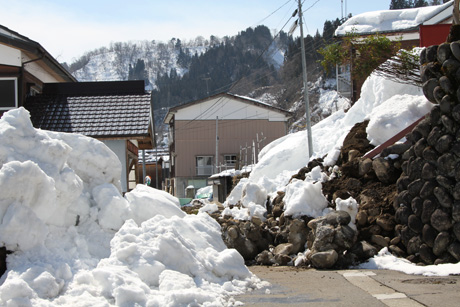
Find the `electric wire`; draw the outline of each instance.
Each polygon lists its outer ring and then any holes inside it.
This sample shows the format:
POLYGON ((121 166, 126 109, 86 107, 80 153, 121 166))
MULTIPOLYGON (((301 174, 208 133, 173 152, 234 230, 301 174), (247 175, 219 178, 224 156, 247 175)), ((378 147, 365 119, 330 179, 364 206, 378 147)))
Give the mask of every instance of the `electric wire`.
MULTIPOLYGON (((268 50, 273 43, 292 18, 292 15, 289 19, 278 32, 273 38, 270 44, 262 51, 254 62, 257 63, 261 58, 268 50)), ((213 103, 214 104, 202 113, 198 115, 193 119, 188 121, 185 126, 189 125, 191 123, 196 120, 201 116, 207 115, 210 111, 214 109, 221 100, 222 98, 221 96, 217 101, 213 103)), ((243 80, 245 76, 244 75, 235 82, 231 83, 230 89, 228 90, 229 92, 234 88, 235 88, 237 84, 243 80)), ((226 105, 224 103, 224 105, 220 107, 222 108, 226 105)), ((211 115, 216 113, 214 112, 215 113, 211 113, 211 115)))
MULTIPOLYGON (((215 114, 217 105, 221 101, 222 97, 221 96, 215 103, 201 114, 193 119, 188 121, 186 125, 189 125, 200 117, 212 112, 211 115, 215 114)), ((277 37, 286 26, 289 22, 291 17, 284 25, 280 31, 275 35, 272 41, 268 46, 259 56, 256 62, 259 60, 268 49, 277 37)), ((242 80, 251 76, 251 75, 241 77, 240 79, 233 83, 232 83, 229 91, 235 87, 242 80)), ((312 44, 308 46, 307 51, 311 52, 318 50, 315 46, 315 40, 312 40, 312 44)), ((317 1, 304 11, 307 11, 321 0, 317 0, 317 1)), ((317 72, 320 69, 318 64, 314 69, 313 72, 317 72)), ((276 72, 271 72, 260 77, 262 78, 276 72)), ((317 52, 313 52, 313 53, 317 60, 317 52)), ((227 84, 221 88, 226 88, 229 84, 227 84)), ((298 52, 293 54, 295 55, 301 52, 299 49, 298 52)), ((244 118, 247 119, 251 119, 253 116, 249 117, 244 118)), ((228 102, 227 102, 220 108, 223 108, 228 102)), ((192 127, 196 129, 199 129, 199 127, 192 127)), ((250 82, 254 82, 253 80, 250 82)), ((307 31, 308 33, 308 28, 307 31)), ((232 122, 227 122, 230 123, 232 122)), ((184 129, 186 128, 181 128, 184 129)))
MULTIPOLYGON (((205 115, 209 112, 213 111, 214 113, 210 115, 215 114, 214 109, 220 101, 222 97, 221 96, 213 105, 200 115, 205 115)), ((317 49, 315 46, 315 40, 311 40, 311 45, 308 45, 308 51, 316 51, 317 49)), ((320 70, 320 69, 319 65, 316 65, 316 66, 312 72, 314 73, 320 70)), ((231 89, 232 88, 236 85, 236 83, 242 81, 240 80, 249 76, 245 76, 232 85, 231 89)), ((200 116, 198 116, 190 121, 186 124, 189 124, 196 120, 200 116)), ((223 127, 229 124, 234 124, 230 122, 220 124, 223 126, 221 127, 223 127)), ((295 55, 301 53, 300 48, 299 48, 297 53, 293 54, 295 55)), ((249 116, 251 117, 246 117, 245 120, 253 118, 255 116, 249 116)), ((200 129, 200 127, 193 127, 192 130, 200 129)), ((313 53, 317 60, 317 54, 318 53, 314 52, 313 53)), ((226 114, 222 117, 224 118, 229 115, 229 114, 226 114)), ((222 109, 228 102, 228 101, 221 107, 222 109)), ((230 114, 232 114, 238 111, 238 110, 231 113, 230 114)), ((261 55, 265 52, 267 51, 265 49, 264 51, 261 55)), ((315 5, 318 1, 319 3, 319 0, 315 2, 315 5)), ((276 35, 280 35, 278 34, 283 30, 279 30, 281 31, 276 35)), ((270 73, 265 75, 265 76, 270 74, 273 74, 271 73, 270 73)), ((288 24, 286 23, 283 28, 288 24)), ((273 38, 276 39, 276 36, 273 38)), ((310 7, 311 8, 314 4, 310 7)), ((259 58, 257 59, 260 59, 260 55, 259 58)), ((261 77, 262 79, 264 76, 261 77)), ((188 129, 192 128, 190 127, 191 128, 187 128, 188 129)), ((309 9, 305 10, 306 11, 309 9)))

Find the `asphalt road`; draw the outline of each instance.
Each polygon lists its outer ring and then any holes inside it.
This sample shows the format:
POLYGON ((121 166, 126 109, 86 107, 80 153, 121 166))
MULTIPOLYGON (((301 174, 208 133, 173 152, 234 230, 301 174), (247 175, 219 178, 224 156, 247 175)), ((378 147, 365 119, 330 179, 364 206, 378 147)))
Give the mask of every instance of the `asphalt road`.
POLYGON ((460 276, 431 277, 416 275, 408 275, 397 271, 383 270, 361 270, 320 271, 312 269, 304 269, 292 267, 275 267, 253 266, 248 268, 261 279, 270 282, 270 287, 250 292, 234 298, 248 306, 261 306, 265 307, 276 306, 381 306, 431 306, 456 307, 460 306, 460 276))

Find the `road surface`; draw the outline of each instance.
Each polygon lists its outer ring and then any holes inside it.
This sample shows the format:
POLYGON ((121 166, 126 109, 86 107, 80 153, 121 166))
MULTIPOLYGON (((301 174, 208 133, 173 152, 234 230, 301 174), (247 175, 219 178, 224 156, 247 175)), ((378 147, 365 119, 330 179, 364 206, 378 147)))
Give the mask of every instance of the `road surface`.
POLYGON ((409 306, 431 306, 456 307, 460 306, 460 276, 431 277, 416 275, 408 275, 397 271, 383 270, 320 270, 280 266, 276 267, 252 266, 248 268, 260 278, 269 282, 271 286, 264 289, 253 291, 234 298, 238 301, 242 302, 247 306, 261 306, 265 307, 276 306, 380 306, 392 306, 396 307, 409 306))

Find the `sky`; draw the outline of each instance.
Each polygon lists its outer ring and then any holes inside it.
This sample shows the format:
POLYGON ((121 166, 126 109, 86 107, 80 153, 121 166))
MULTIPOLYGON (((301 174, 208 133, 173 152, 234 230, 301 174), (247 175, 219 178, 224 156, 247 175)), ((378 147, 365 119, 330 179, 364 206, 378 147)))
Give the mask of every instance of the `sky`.
MULTIPOLYGON (((201 36, 207 38, 211 35, 220 37, 233 36, 248 28, 262 24, 277 32, 282 29, 287 32, 294 21, 291 16, 297 6, 297 0, 235 0, 229 1, 195 0, 171 0, 167 1, 151 0, 133 0, 129 1, 115 0, 81 0, 77 1, 53 0, 0 0, 0 24, 25 36, 39 43, 59 61, 71 63, 88 51, 105 46, 109 46, 111 42, 120 42, 136 40, 155 40, 165 42, 173 38, 188 40, 201 36)), ((374 0, 370 1, 350 0, 341 0, 304 0, 303 7, 305 24, 304 33, 314 35, 318 28, 321 33, 325 20, 333 20, 349 14, 356 15, 363 12, 389 9, 390 0, 374 0)), ((300 36, 298 28, 293 36, 300 36)))

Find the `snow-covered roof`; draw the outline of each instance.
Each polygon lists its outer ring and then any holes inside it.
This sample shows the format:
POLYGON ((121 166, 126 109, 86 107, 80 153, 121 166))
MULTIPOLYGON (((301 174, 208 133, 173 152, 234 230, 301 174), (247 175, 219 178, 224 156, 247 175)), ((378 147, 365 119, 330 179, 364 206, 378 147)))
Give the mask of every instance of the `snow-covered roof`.
POLYGON ((442 5, 417 8, 393 10, 382 10, 363 13, 352 17, 336 29, 335 34, 337 36, 343 36, 351 32, 362 34, 380 33, 405 31, 414 29, 423 24, 434 24, 439 23, 452 16, 453 4, 453 0, 442 5), (439 16, 443 16, 443 18, 436 18, 439 16))

